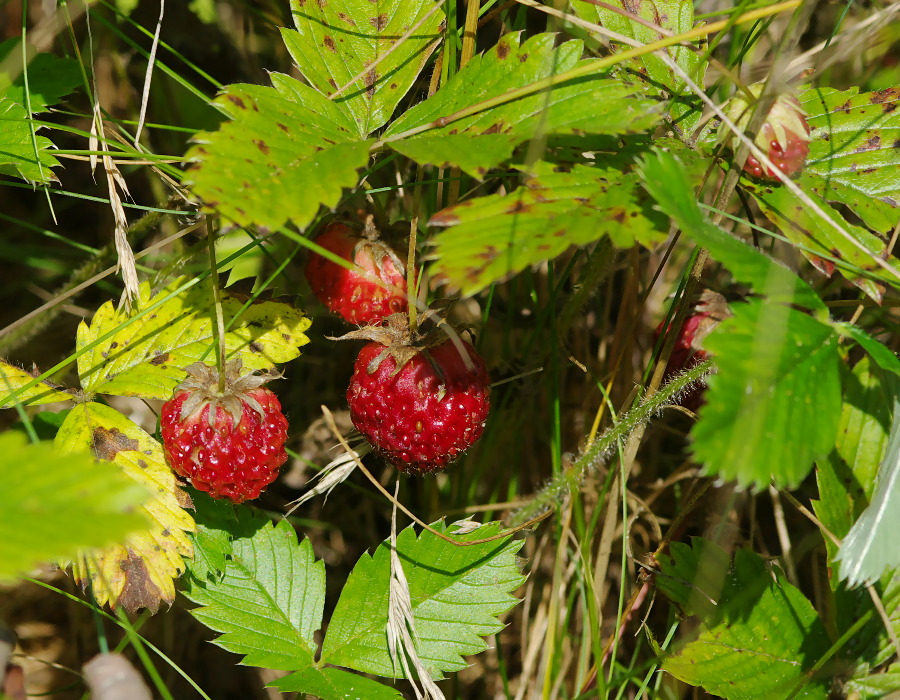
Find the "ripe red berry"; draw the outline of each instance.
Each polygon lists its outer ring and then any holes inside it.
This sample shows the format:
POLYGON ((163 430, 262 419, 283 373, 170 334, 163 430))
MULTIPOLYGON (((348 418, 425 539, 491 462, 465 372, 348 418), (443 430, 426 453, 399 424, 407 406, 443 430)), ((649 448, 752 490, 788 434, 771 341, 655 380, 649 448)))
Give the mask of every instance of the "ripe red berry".
POLYGON ((314 253, 310 255, 305 272, 312 291, 327 308, 351 323, 359 325, 376 325, 392 313, 403 312, 408 310, 406 268, 396 252, 376 238, 374 227, 368 226, 366 235, 359 235, 344 224, 336 222, 331 224, 315 239, 316 243, 355 265, 356 269, 352 271, 314 253))
POLYGON ((485 363, 469 343, 462 341, 462 352, 449 338, 439 343, 419 349, 402 346, 391 348, 379 342, 370 342, 359 352, 347 393, 352 422, 379 454, 405 472, 424 474, 440 469, 456 459, 481 436, 489 410, 490 385, 485 363))
MULTIPOLYGON (((794 177, 803 170, 809 151, 809 141, 810 129, 804 112, 795 96, 790 94, 784 94, 777 97, 755 139, 755 143, 778 168, 788 177, 794 177)), ((762 165, 756 157, 751 154, 747 158, 743 168, 746 173, 763 180, 777 181, 778 179, 773 169, 762 165)), ((749 106, 745 99, 739 95, 732 99, 728 109, 729 115, 736 121, 738 126, 745 128, 750 118, 749 106)), ((757 96, 761 93, 761 86, 750 86, 750 91, 757 96)))
POLYGON ((241 363, 238 359, 226 367, 225 391, 219 392, 219 375, 215 368, 199 362, 187 366, 188 378, 177 387, 172 398, 163 405, 160 423, 165 455, 173 471, 190 480, 194 487, 216 498, 225 498, 237 503, 257 498, 264 489, 277 478, 279 469, 288 457, 284 449, 288 426, 276 394, 261 385, 273 377, 251 373, 240 377, 241 363))

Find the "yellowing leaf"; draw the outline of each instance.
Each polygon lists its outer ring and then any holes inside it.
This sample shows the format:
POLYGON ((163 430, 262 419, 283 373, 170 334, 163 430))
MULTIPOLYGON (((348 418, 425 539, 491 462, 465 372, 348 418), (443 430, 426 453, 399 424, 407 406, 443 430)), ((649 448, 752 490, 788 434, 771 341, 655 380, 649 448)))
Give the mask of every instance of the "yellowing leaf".
MULTIPOLYGON (((117 310, 110 301, 99 308, 90 325, 82 323, 78 329, 77 348, 81 348, 98 343, 78 358, 78 369, 84 391, 148 398, 167 399, 184 376, 184 367, 206 356, 212 361, 214 326, 213 298, 208 284, 202 283, 168 298, 184 281, 177 280, 153 296, 148 283, 142 284, 139 298, 131 312, 117 310)), ((226 351, 229 359, 240 357, 247 371, 267 368, 296 358, 300 353, 299 348, 310 341, 304 333, 311 321, 300 310, 282 302, 258 300, 245 308, 245 298, 223 292, 223 310, 226 326, 226 351)))
POLYGON ((25 391, 11 399, 10 397, 18 389, 33 381, 35 377, 28 372, 5 362, 0 361, 0 408, 12 408, 18 403, 25 405, 39 405, 72 400, 72 394, 55 388, 45 382, 40 383, 25 391))
POLYGON ((184 570, 184 557, 192 555, 192 546, 187 534, 195 530, 194 519, 184 508, 191 505, 189 498, 177 485, 175 476, 164 460, 161 444, 120 413, 104 405, 92 402, 77 405, 70 412, 57 434, 56 443, 64 452, 91 449, 96 458, 118 464, 126 475, 146 488, 152 497, 138 510, 146 516, 150 524, 148 529, 132 533, 123 544, 80 557, 74 566, 75 578, 83 585, 90 584, 96 600, 101 604, 119 605, 131 612, 143 607, 156 612, 161 602, 172 603, 175 595, 174 581, 184 570))

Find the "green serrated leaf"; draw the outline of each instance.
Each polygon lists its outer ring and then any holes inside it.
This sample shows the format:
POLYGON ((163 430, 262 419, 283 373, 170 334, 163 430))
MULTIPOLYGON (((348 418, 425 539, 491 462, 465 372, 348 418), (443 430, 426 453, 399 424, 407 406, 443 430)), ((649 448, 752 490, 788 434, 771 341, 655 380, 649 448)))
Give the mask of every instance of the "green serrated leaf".
POLYGON ((833 323, 834 327, 842 336, 851 338, 865 350, 868 355, 884 370, 900 376, 900 359, 888 348, 856 325, 848 323, 833 323))
POLYGON ((476 56, 433 96, 410 109, 393 122, 385 133, 386 140, 398 151, 422 163, 458 165, 474 177, 482 177, 485 171, 507 159, 509 148, 543 134, 619 134, 645 131, 658 121, 657 105, 651 100, 635 97, 636 87, 617 80, 593 76, 558 85, 551 89, 505 103, 427 131, 424 135, 393 141, 394 137, 410 129, 428 125, 463 109, 563 72, 578 65, 583 49, 582 42, 575 40, 556 46, 557 34, 543 34, 532 37, 520 46, 520 33, 511 33, 501 38, 494 48, 482 55, 476 56), (451 137, 452 148, 439 146, 435 154, 427 149, 443 136, 451 137))
POLYGON ((715 543, 700 537, 692 537, 690 545, 678 542, 671 542, 668 554, 661 554, 657 556, 660 566, 660 573, 655 580, 656 588, 665 594, 669 599, 678 604, 687 615, 709 618, 713 613, 712 607, 720 597, 731 562, 727 553, 715 543))
MULTIPOLYGON (((836 268, 850 281, 876 301, 881 301, 885 286, 870 277, 881 278, 891 283, 897 281, 895 276, 887 277, 880 264, 884 242, 863 228, 846 222, 838 211, 814 194, 809 196, 850 235, 850 239, 840 233, 786 187, 772 187, 746 181, 741 185, 753 195, 763 212, 816 268, 830 276, 836 268)), ((797 179, 798 186, 808 193, 811 188, 808 182, 808 176, 804 174, 797 179)))
POLYGON ((316 646, 314 635, 321 625, 325 591, 324 564, 316 561, 309 539, 297 544, 297 535, 287 521, 283 520, 274 526, 268 519, 241 509, 233 533, 232 551, 221 578, 203 581, 193 578, 185 595, 200 606, 191 612, 196 618, 221 635, 214 643, 232 652, 245 655, 242 663, 280 670, 299 670, 313 665, 316 646))
POLYGON ((900 663, 896 663, 884 672, 875 674, 863 673, 849 680, 845 686, 845 690, 857 694, 852 696, 864 700, 895 700, 897 690, 900 686, 900 663))
POLYGON ((879 468, 875 487, 870 504, 854 524, 844 539, 836 558, 840 563, 840 578, 847 580, 849 587, 876 580, 888 570, 900 567, 900 551, 894 538, 900 527, 900 396, 895 396, 893 406, 893 423, 884 457, 879 468))
POLYGON ((800 97, 801 106, 807 113, 811 132, 810 151, 804 171, 811 190, 828 201, 844 203, 870 227, 888 237, 900 216, 900 181, 896 174, 900 165, 900 150, 896 147, 900 134, 900 86, 859 95, 856 87, 844 91, 820 87, 805 91, 800 97))
POLYGON ((825 681, 810 679, 808 672, 828 650, 829 640, 821 621, 805 596, 785 579, 778 568, 768 566, 756 553, 740 549, 735 556, 734 564, 725 578, 722 592, 697 638, 689 643, 676 655, 665 660, 663 670, 692 685, 701 686, 712 694, 731 700, 754 700, 789 697, 824 699, 829 695, 825 681))
POLYGON ((327 95, 341 88, 346 88, 333 101, 351 115, 357 126, 357 135, 364 137, 385 124, 400 101, 409 90, 441 38, 444 15, 442 5, 430 2, 409 2, 405 0, 330 0, 326 2, 308 2, 304 0, 291 0, 291 13, 297 30, 281 29, 284 42, 300 71, 315 88, 327 95), (401 43, 399 39, 415 27, 415 31, 401 43))
POLYGON ((606 235, 617 247, 630 247, 636 242, 648 245, 665 237, 662 226, 635 193, 638 176, 615 168, 592 168, 576 164, 570 172, 556 172, 553 164, 541 162, 536 164, 522 187, 507 195, 492 195, 471 200, 439 212, 430 219, 429 226, 454 227, 435 236, 434 272, 468 295, 529 266, 555 257, 572 245, 585 245, 606 235))
POLYGON ((192 538, 194 545, 194 557, 188 564, 189 572, 200 581, 217 576, 225 571, 227 558, 232 552, 231 537, 237 523, 237 518, 233 504, 225 499, 213 499, 207 494, 192 488, 188 491, 194 505, 197 529, 192 538))
POLYGON ((124 544, 81 556, 74 566, 75 580, 90 582, 96 600, 101 604, 119 605, 131 612, 143 607, 155 612, 163 601, 171 606, 175 593, 173 580, 184 570, 183 558, 193 553, 188 533, 195 529, 194 521, 185 508, 191 504, 177 484, 175 476, 166 463, 160 444, 125 416, 106 405, 90 402, 76 405, 68 414, 54 441, 62 452, 91 450, 97 459, 115 463, 130 478, 149 492, 151 497, 139 511, 147 518, 149 528, 129 535, 124 544))
MULTIPOLYGON (((113 335, 78 357, 78 369, 84 391, 146 398, 169 399, 174 388, 185 376, 183 368, 209 354, 214 335, 213 297, 208 284, 195 285, 165 301, 151 313, 129 322, 144 309, 166 298, 184 284, 180 278, 153 295, 149 283, 144 282, 131 311, 119 310, 110 301, 100 307, 89 325, 83 322, 79 326, 76 343, 79 350, 114 330, 113 335)), ((240 357, 246 371, 266 369, 295 358, 300 354, 299 348, 310 341, 304 333, 312 322, 298 309, 277 301, 257 301, 245 309, 245 297, 222 292, 222 309, 226 327, 226 354, 229 359, 240 357)))
MULTIPOLYGON (((81 75, 77 62, 45 53, 34 56, 27 65, 27 94, 25 72, 21 70, 22 60, 22 46, 20 38, 13 38, 0 43, 0 62, 6 69, 0 75, 0 173, 22 178, 31 182, 48 183, 56 178, 50 169, 60 164, 51 152, 53 145, 49 139, 35 134, 37 128, 29 121, 32 115, 44 111, 80 83, 81 75)), ((28 53, 33 54, 35 48, 28 46, 28 53)))
POLYGON ((3 455, 3 467, 0 471, 0 580, 9 581, 18 574, 28 571, 41 563, 75 556, 80 549, 106 547, 124 539, 129 533, 146 527, 146 520, 138 510, 148 497, 148 491, 126 477, 113 465, 95 462, 88 451, 63 455, 48 443, 26 444, 26 437, 14 431, 0 435, 0 451, 3 455))
POLYGON ((700 409, 700 418, 692 432, 694 456, 704 465, 704 472, 722 479, 735 479, 740 486, 764 488, 772 481, 777 487, 793 488, 807 475, 814 459, 825 456, 833 447, 840 416, 840 387, 837 336, 830 327, 792 308, 756 299, 733 306, 734 316, 721 323, 705 341, 705 346, 716 358, 718 372, 708 378, 707 404, 700 409))
MULTIPOLYGON (((664 36, 652 27, 660 27, 674 34, 682 34, 694 28, 694 3, 690 0, 641 0, 637 2, 614 0, 608 4, 622 9, 621 13, 603 6, 581 0, 572 0, 571 4, 577 15, 584 19, 644 44, 655 42, 664 36), (650 23, 642 23, 629 17, 628 12, 650 23)), ((648 84, 654 88, 664 90, 673 97, 689 94, 684 82, 660 56, 657 51, 632 60, 629 64, 637 67, 637 74, 646 78, 648 84)), ((698 84, 702 86, 706 65, 701 53, 683 46, 675 46, 662 50, 698 84)), ((687 131, 700 116, 700 110, 694 109, 696 113, 688 125, 682 117, 691 109, 683 100, 675 99, 672 103, 672 114, 682 118, 681 127, 687 131)))
MULTIPOLYGON (((417 651, 426 669, 438 680, 447 672, 457 671, 467 666, 461 656, 480 652, 487 648, 482 638, 503 628, 496 616, 510 609, 518 601, 510 593, 525 582, 514 557, 523 542, 506 538, 472 546, 455 546, 424 530, 418 537, 410 526, 397 535, 397 548, 408 582, 418 641, 417 651)), ((387 543, 382 543, 373 556, 364 554, 353 569, 339 600, 324 640, 320 663, 334 664, 387 677, 403 678, 402 669, 393 667, 387 640, 390 552, 387 543)), ((497 534, 503 529, 500 523, 489 523, 468 534, 453 536, 460 541, 484 539, 497 534)), ((432 526, 445 533, 448 527, 442 523, 432 526)))
POLYGON ((737 280, 751 284, 756 292, 765 294, 770 301, 799 305, 810 309, 826 311, 825 305, 812 288, 779 262, 770 258, 760 251, 735 238, 710 222, 698 205, 694 188, 685 168, 677 156, 669 152, 656 149, 644 158, 638 167, 645 188, 653 196, 661 210, 676 221, 684 234, 709 251, 711 256, 729 269, 737 280))
POLYGON ((325 700, 402 700, 404 696, 398 690, 362 676, 338 668, 327 667, 323 668, 307 668, 275 681, 271 685, 283 692, 299 692, 325 700))
POLYGON ((43 382, 31 388, 11 399, 10 396, 17 390, 33 381, 35 377, 28 372, 13 365, 0 361, 0 408, 12 408, 18 403, 24 406, 33 405, 40 405, 52 403, 70 401, 74 398, 73 394, 54 387, 47 382, 43 382))
POLYGON ((287 76, 274 74, 272 78, 275 88, 249 85, 231 85, 215 101, 232 119, 215 132, 198 134, 186 157, 195 164, 185 175, 185 182, 203 201, 206 208, 217 212, 237 226, 255 226, 263 230, 275 230, 290 220, 301 230, 312 220, 321 205, 332 207, 339 201, 343 189, 358 184, 357 170, 368 161, 370 141, 359 140, 354 126, 337 106, 315 90, 287 76))

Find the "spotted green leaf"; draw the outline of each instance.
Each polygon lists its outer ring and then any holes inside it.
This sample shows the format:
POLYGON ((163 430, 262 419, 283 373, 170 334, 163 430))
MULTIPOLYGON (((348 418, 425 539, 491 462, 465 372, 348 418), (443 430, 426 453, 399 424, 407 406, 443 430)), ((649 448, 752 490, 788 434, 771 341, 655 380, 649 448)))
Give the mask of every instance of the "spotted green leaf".
POLYGON ((443 5, 432 0, 291 0, 291 13, 296 29, 282 29, 283 40, 300 71, 315 88, 326 96, 343 87, 343 91, 334 98, 334 103, 352 117, 357 135, 363 138, 386 123, 399 102, 408 91, 442 37, 443 5))
POLYGON ((87 450, 63 456, 48 443, 28 445, 24 436, 16 431, 0 435, 0 451, 3 455, 3 467, 0 471, 0 580, 9 580, 19 574, 28 572, 39 564, 75 555, 84 548, 109 546, 124 540, 129 533, 146 527, 146 520, 137 511, 147 498, 148 492, 111 465, 95 462, 87 450))
POLYGON ((492 195, 471 200, 439 212, 429 221, 429 225, 449 228, 434 237, 434 272, 466 294, 472 294, 529 266, 555 257, 572 245, 585 245, 607 235, 616 246, 629 247, 635 243, 648 244, 664 238, 661 219, 653 213, 637 192, 638 176, 615 168, 574 166, 570 172, 556 172, 552 164, 541 162, 524 181, 524 185, 507 195, 492 195))
POLYGON ((826 200, 847 205, 867 226, 885 237, 889 236, 900 217, 900 146, 900 86, 859 94, 855 87, 845 91, 821 87, 805 91, 800 97, 801 105, 807 113, 811 132, 810 152, 805 169, 806 179, 810 190, 826 200))
POLYGON ((174 581, 184 570, 184 558, 192 554, 192 546, 187 534, 195 529, 194 520, 185 509, 191 502, 177 484, 175 476, 165 461, 161 445, 132 421, 110 407, 94 402, 77 404, 68 414, 57 434, 55 443, 62 452, 92 451, 96 459, 116 464, 125 475, 148 491, 151 498, 138 510, 146 519, 149 526, 128 536, 123 543, 98 551, 84 552, 73 565, 76 580, 90 584, 98 603, 121 607, 132 612, 140 608, 156 611, 162 602, 171 605, 175 595, 174 581))
POLYGON ((217 131, 198 134, 186 157, 194 165, 186 172, 184 182, 203 200, 206 210, 218 212, 228 223, 274 231, 289 221, 301 228, 307 226, 322 205, 333 207, 338 203, 343 189, 358 184, 357 170, 367 163, 370 143, 359 139, 356 126, 342 110, 314 89, 288 76, 272 73, 273 87, 231 84, 215 102, 230 118, 217 131))
MULTIPOLYGON (((211 352, 214 332, 213 297, 208 283, 201 283, 183 291, 184 280, 177 280, 154 294, 147 282, 141 284, 140 293, 131 310, 117 309, 111 301, 99 308, 90 324, 81 322, 77 336, 77 348, 91 348, 78 357, 78 369, 84 391, 162 399, 169 398, 174 388, 185 376, 184 367, 205 357, 214 362, 211 352)), ((300 354, 299 348, 310 341, 304 333, 311 321, 299 310, 285 303, 273 301, 257 301, 248 305, 243 297, 223 292, 222 307, 226 328, 226 354, 229 359, 240 357, 246 370, 266 369, 295 358, 300 354)))
POLYGON ((520 44, 521 34, 514 33, 504 36, 490 51, 475 57, 443 87, 430 98, 416 105, 395 120, 384 134, 394 149, 421 163, 458 165, 473 176, 483 177, 485 171, 506 159, 515 145, 544 134, 616 134, 645 131, 659 120, 657 106, 653 101, 635 96, 636 87, 617 80, 594 76, 558 85, 548 90, 497 105, 480 112, 425 131, 422 135, 395 139, 405 131, 431 124, 458 111, 563 72, 580 64, 583 46, 581 41, 568 41, 558 46, 556 34, 539 34, 520 44))
POLYGON ((12 408, 18 403, 24 406, 31 405, 39 405, 73 400, 73 394, 59 389, 46 382, 42 382, 14 396, 15 392, 34 380, 34 376, 30 373, 11 364, 0 361, 0 408, 12 408))

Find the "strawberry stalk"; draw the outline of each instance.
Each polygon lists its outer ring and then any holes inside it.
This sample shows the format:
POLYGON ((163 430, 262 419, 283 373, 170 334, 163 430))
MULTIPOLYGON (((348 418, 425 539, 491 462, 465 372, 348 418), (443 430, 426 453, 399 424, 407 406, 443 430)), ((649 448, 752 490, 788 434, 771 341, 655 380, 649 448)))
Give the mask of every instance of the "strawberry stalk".
POLYGON ((218 387, 220 393, 224 393, 226 388, 225 369, 225 331, 221 299, 217 262, 215 254, 213 230, 208 219, 207 221, 207 246, 209 259, 216 326, 216 332, 213 337, 213 341, 216 358, 216 366, 219 374, 218 387))

